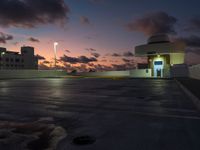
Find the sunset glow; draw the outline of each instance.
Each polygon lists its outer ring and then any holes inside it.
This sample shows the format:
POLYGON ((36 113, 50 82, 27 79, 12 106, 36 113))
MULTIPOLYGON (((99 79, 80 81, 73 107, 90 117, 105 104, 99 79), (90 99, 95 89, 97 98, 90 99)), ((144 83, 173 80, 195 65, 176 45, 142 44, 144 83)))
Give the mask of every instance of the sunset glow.
POLYGON ((13 51, 20 51, 20 46, 32 46, 36 49, 34 53, 46 58, 40 61, 41 70, 53 67, 54 57, 54 48, 52 45, 56 40, 59 44, 57 54, 58 65, 64 69, 69 70, 84 68, 92 68, 96 70, 115 70, 135 68, 137 63, 146 62, 145 57, 144 59, 134 57, 134 47, 141 44, 145 44, 150 35, 160 33, 166 33, 170 35, 171 40, 181 40, 188 44, 187 50, 186 63, 191 64, 195 64, 200 63, 200 59, 199 44, 191 45, 190 39, 193 39, 196 43, 200 43, 200 38, 199 33, 200 29, 198 16, 199 12, 198 8, 199 2, 193 0, 184 3, 186 5, 179 5, 181 1, 164 1, 152 0, 151 3, 147 0, 141 1, 124 0, 126 1, 102 0, 53 0, 53 7, 49 1, 40 2, 40 5, 34 2, 34 7, 39 5, 37 9, 31 7, 27 5, 31 1, 27 0, 27 3, 17 0, 21 8, 20 10, 13 10, 7 13, 3 10, 9 9, 16 4, 11 1, 9 4, 4 0, 0 4, 0 31, 0 47, 4 47, 13 51), (49 6, 46 10, 40 11, 40 6, 49 6), (14 12, 20 19, 17 20, 11 16, 14 12), (30 7, 28 12, 24 12, 26 7, 30 7), (55 6, 60 9, 54 9, 55 6), (21 14, 29 14, 24 16, 21 14), (173 8, 171 6, 173 2, 173 8), (128 53, 131 55, 126 55, 128 53))

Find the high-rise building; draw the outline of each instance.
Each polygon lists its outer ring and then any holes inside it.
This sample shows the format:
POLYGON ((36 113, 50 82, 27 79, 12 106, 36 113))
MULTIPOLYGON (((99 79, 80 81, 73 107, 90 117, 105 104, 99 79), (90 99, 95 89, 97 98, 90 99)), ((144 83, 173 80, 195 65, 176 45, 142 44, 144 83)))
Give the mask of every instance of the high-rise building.
POLYGON ((23 47, 21 47, 21 55, 19 52, 7 51, 7 49, 5 48, 0 47, 0 69, 3 70, 7 70, 26 69, 38 69, 38 59, 34 54, 34 49, 33 47, 25 46, 23 47))

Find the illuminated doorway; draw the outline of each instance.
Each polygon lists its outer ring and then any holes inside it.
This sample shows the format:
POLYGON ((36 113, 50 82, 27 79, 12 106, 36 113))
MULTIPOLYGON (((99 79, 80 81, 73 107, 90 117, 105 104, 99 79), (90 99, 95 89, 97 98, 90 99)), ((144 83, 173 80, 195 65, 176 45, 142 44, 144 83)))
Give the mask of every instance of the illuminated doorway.
POLYGON ((162 78, 163 76, 163 71, 164 65, 163 61, 159 60, 160 61, 154 61, 154 77, 159 78, 159 77, 162 78))

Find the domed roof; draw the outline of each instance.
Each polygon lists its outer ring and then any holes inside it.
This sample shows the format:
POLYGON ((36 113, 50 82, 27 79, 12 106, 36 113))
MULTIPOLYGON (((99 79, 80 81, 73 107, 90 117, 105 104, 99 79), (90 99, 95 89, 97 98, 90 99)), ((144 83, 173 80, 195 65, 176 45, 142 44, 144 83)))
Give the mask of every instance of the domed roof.
POLYGON ((157 34, 159 35, 154 35, 149 38, 148 40, 148 44, 159 43, 169 43, 170 41, 169 37, 167 36, 169 35, 163 34, 157 34))

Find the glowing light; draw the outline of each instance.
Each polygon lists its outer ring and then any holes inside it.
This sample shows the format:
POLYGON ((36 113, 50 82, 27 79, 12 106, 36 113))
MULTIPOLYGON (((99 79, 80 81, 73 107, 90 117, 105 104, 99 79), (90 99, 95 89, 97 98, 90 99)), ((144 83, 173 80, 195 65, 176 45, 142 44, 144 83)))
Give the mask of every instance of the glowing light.
POLYGON ((55 62, 54 66, 55 64, 55 68, 56 70, 57 57, 57 50, 58 42, 54 42, 54 52, 55 62))
POLYGON ((160 57, 160 55, 157 55, 157 57, 160 57))

